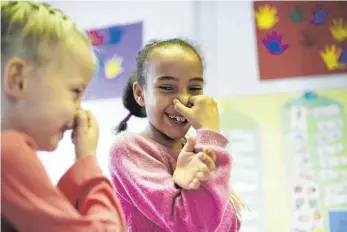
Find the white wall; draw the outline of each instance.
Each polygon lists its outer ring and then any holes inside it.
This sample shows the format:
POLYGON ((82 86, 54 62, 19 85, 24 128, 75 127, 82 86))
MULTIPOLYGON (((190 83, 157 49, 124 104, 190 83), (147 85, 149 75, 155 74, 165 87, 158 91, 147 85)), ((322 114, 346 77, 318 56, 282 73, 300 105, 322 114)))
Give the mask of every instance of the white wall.
MULTIPOLYGON (((71 16, 82 28, 86 29, 124 23, 144 21, 144 42, 152 38, 167 38, 181 36, 188 37, 199 42, 206 60, 207 94, 214 96, 228 96, 250 94, 258 94, 300 91, 311 89, 332 88, 336 87, 347 86, 346 74, 274 81, 266 81, 260 82, 258 78, 255 33, 253 22, 253 16, 252 3, 245 1, 214 2, 178 1, 136 2, 116 1, 99 2, 55 1, 51 3, 71 16)), ((83 103, 86 107, 92 109, 100 123, 100 139, 98 153, 98 158, 103 169, 107 172, 107 162, 109 149, 114 137, 111 130, 127 113, 123 108, 119 99, 112 99, 103 101, 83 103)), ((73 162, 73 148, 67 135, 54 155, 40 154, 40 158, 44 163, 53 182, 56 183, 60 177, 73 162)), ((145 120, 131 119, 128 130, 138 131, 145 127, 145 120)))

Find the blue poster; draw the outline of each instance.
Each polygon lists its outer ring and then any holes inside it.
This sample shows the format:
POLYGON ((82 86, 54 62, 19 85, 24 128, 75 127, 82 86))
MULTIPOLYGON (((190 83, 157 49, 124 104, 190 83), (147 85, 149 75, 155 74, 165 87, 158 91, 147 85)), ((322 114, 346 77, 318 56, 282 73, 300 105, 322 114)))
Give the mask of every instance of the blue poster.
POLYGON ((329 232, 346 232, 347 230, 347 210, 338 210, 334 211, 329 211, 329 232))
POLYGON ((142 41, 143 27, 141 22, 132 24, 117 26, 113 26, 105 28, 88 30, 87 33, 93 45, 93 48, 97 58, 95 73, 93 79, 89 85, 87 90, 84 96, 84 100, 89 100, 115 98, 122 97, 123 89, 132 72, 134 72, 136 68, 136 57, 139 51, 142 47, 142 41))

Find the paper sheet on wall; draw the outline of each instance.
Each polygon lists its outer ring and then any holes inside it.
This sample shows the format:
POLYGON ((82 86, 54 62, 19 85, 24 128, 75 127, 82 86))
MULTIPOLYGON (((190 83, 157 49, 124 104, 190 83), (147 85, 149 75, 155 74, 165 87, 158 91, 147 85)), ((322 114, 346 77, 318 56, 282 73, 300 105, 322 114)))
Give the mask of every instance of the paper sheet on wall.
POLYGON ((219 99, 223 132, 227 135, 230 141, 229 150, 233 157, 232 183, 235 189, 251 210, 244 212, 242 232, 270 232, 339 232, 344 231, 342 226, 346 223, 347 205, 347 119, 346 115, 347 103, 347 87, 342 89, 322 90, 314 92, 241 97, 219 99))
POLYGON ((142 47, 142 23, 135 23, 133 24, 123 25, 97 29, 88 30, 87 33, 92 43, 97 59, 95 73, 93 78, 84 96, 84 100, 90 100, 112 98, 122 97, 124 87, 132 72, 134 72, 136 68, 136 57, 139 51, 142 47))

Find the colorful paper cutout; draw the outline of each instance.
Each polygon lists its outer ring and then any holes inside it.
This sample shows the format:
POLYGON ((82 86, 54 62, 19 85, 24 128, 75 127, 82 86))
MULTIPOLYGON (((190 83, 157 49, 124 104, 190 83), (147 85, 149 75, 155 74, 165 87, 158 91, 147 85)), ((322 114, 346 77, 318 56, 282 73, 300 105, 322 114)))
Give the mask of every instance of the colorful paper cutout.
POLYGON ((346 64, 347 66, 347 47, 342 46, 341 49, 342 50, 341 53, 339 60, 339 63, 344 64, 346 64))
POLYGON ((103 44, 104 40, 104 36, 100 34, 97 30, 92 30, 94 31, 89 31, 88 34, 90 40, 93 46, 98 46, 102 44, 103 44))
POLYGON ((121 57, 115 56, 109 60, 105 62, 105 77, 108 79, 113 79, 119 76, 123 71, 123 66, 122 68, 123 60, 121 57))
POLYGON ((110 29, 109 27, 108 33, 108 37, 107 44, 104 45, 113 45, 118 44, 121 40, 122 35, 122 31, 120 27, 111 27, 110 29))
POLYGON ((314 9, 312 13, 313 13, 313 19, 311 21, 312 24, 315 25, 320 25, 325 22, 326 19, 328 14, 327 11, 321 8, 318 8, 314 9))
POLYGON ((93 50, 96 57, 95 67, 93 79, 89 85, 87 91, 85 92, 83 100, 109 99, 114 98, 118 98, 122 96, 123 90, 136 66, 136 57, 143 44, 143 26, 142 22, 120 25, 116 25, 88 30, 86 32, 93 43, 93 50))
POLYGON ((325 48, 323 52, 322 50, 320 54, 328 70, 330 71, 343 68, 347 66, 346 65, 342 63, 339 62, 339 59, 341 55, 342 51, 343 50, 335 45, 325 46, 325 48))
POLYGON ((268 52, 269 52, 274 55, 279 55, 281 54, 288 49, 289 45, 290 44, 282 44, 283 36, 283 35, 277 33, 277 32, 273 32, 265 37, 262 41, 263 45, 267 48, 268 52))
POLYGON ((347 39, 347 21, 345 22, 344 23, 342 18, 338 18, 340 19, 334 19, 332 25, 329 29, 330 29, 332 35, 337 41, 341 42, 347 39))
POLYGON ((263 5, 265 6, 260 6, 256 12, 255 11, 255 16, 258 28, 262 30, 266 30, 272 28, 279 20, 280 19, 276 16, 277 12, 276 8, 272 7, 269 5, 263 5))
POLYGON ((296 24, 301 23, 304 19, 304 15, 303 10, 299 7, 295 7, 291 13, 290 12, 289 16, 292 22, 296 24))
POLYGON ((303 1, 253 1, 253 10, 259 14, 264 10, 266 5, 270 6, 276 10, 276 17, 280 19, 272 28, 268 30, 260 29, 258 24, 259 20, 254 17, 254 24, 256 36, 258 70, 260 80, 271 80, 289 78, 301 78, 305 77, 310 78, 320 75, 347 74, 347 68, 336 68, 333 64, 329 70, 321 57, 321 52, 325 54, 324 46, 334 44, 342 50, 337 64, 346 64, 346 52, 343 51, 342 46, 347 47, 347 2, 325 1, 321 2, 303 1), (278 33, 284 35, 282 44, 289 44, 289 49, 285 49, 287 46, 281 48, 278 42, 274 42, 266 40, 274 30, 278 33))
POLYGON ((94 47, 93 46, 93 50, 95 57, 95 68, 93 77, 98 77, 98 75, 100 72, 103 66, 102 61, 103 61, 101 49, 94 47))

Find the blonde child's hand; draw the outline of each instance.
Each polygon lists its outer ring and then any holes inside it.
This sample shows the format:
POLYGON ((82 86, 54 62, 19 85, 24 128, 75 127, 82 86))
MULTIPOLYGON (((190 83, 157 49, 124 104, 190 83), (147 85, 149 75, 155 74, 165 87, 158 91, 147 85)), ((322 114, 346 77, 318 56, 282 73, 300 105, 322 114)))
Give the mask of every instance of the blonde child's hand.
POLYGON ((81 110, 78 115, 76 120, 76 124, 74 129, 72 133, 72 140, 75 146, 76 160, 84 156, 89 155, 95 155, 97 146, 99 133, 99 129, 98 124, 93 114, 89 111, 83 111, 81 110))
POLYGON ((214 152, 210 149, 206 148, 201 152, 197 153, 199 154, 194 153, 195 142, 196 144, 195 138, 190 137, 181 152, 178 158, 176 168, 173 175, 173 181, 179 186, 183 189, 189 190, 196 189, 200 188, 200 182, 208 180, 210 176, 211 171, 215 170, 215 156, 214 152))
POLYGON ((197 130, 203 128, 210 129, 219 132, 220 130, 220 121, 217 103, 215 101, 213 98, 205 95, 198 95, 191 98, 189 103, 193 106, 190 108, 181 103, 178 99, 174 99, 174 104, 175 110, 179 113, 184 117, 185 117, 192 127, 197 130))

